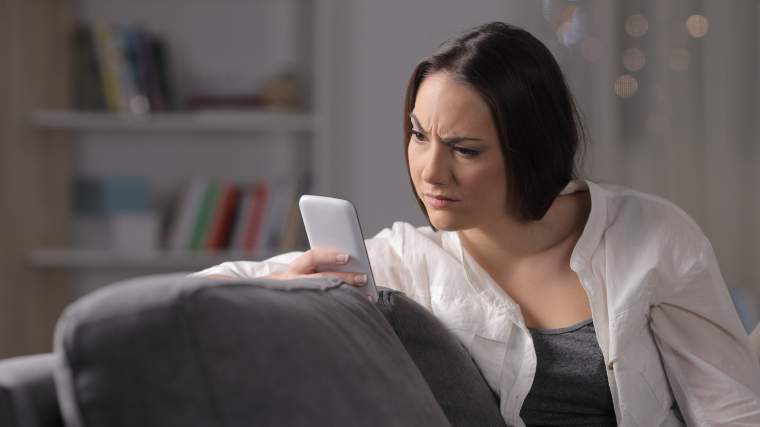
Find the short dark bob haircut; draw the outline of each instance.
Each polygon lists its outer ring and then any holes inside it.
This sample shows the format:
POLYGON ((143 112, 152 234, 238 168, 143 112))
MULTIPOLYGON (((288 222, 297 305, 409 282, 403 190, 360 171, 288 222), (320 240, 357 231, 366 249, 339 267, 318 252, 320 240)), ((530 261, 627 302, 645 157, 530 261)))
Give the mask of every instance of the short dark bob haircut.
MULTIPOLYGON (((488 105, 499 136, 506 172, 508 204, 515 218, 526 222, 543 218, 554 200, 568 183, 577 176, 576 157, 578 147, 585 143, 585 131, 578 110, 558 64, 546 46, 525 30, 500 22, 492 22, 473 28, 462 35, 444 42, 435 53, 419 62, 412 73, 406 89, 404 116, 405 155, 410 182, 414 186, 409 168, 408 148, 412 125, 410 117, 420 85, 427 76, 442 71, 449 73, 456 79, 472 87, 488 105)), ((424 205, 415 191, 415 196, 423 212, 431 225, 424 205)))

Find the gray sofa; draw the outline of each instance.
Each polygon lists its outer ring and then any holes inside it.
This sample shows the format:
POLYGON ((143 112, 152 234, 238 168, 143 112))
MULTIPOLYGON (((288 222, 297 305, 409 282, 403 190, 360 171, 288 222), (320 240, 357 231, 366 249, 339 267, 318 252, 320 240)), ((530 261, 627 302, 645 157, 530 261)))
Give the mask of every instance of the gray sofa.
POLYGON ((0 361, 0 426, 55 426, 84 427, 107 426, 351 426, 503 426, 497 399, 460 342, 429 312, 399 292, 382 288, 378 303, 368 301, 359 291, 334 279, 311 279, 282 282, 263 279, 243 281, 188 278, 184 273, 140 278, 111 285, 82 298, 67 309, 58 322, 53 353, 0 361))

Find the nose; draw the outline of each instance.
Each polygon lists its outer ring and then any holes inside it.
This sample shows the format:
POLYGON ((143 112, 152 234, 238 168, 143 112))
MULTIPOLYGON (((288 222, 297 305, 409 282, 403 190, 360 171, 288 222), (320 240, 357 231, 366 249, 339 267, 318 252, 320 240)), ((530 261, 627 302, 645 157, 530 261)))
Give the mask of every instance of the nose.
POLYGON ((421 176, 424 181, 430 184, 437 185, 445 185, 451 183, 453 176, 450 163, 450 157, 449 148, 444 144, 439 141, 431 141, 430 149, 428 150, 421 176))

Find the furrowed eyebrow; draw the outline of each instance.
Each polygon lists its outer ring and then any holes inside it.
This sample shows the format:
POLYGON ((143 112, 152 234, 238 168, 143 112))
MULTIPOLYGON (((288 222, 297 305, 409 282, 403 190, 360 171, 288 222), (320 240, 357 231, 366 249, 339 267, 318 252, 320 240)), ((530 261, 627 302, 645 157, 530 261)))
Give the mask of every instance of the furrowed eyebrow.
MULTIPOLYGON (((465 137, 450 137, 452 138, 443 139, 442 142, 448 145, 452 145, 460 142, 471 141, 483 141, 479 138, 465 137)), ((414 114, 415 113, 410 113, 410 117, 416 130, 426 135, 428 132, 423 129, 418 119, 414 114)))
POLYGON ((414 114, 415 113, 410 113, 410 119, 411 119, 413 123, 415 128, 418 128, 416 129, 424 132, 422 133, 426 133, 420 124, 418 119, 417 118, 414 114))

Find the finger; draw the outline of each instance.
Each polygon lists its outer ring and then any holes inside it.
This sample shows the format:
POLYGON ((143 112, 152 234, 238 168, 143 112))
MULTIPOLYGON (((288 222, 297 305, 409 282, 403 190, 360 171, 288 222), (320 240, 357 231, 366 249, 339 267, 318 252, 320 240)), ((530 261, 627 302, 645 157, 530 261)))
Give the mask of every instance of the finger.
POLYGON ((315 248, 307 251, 304 254, 292 261, 290 266, 290 270, 295 273, 306 274, 315 272, 318 265, 323 265, 328 264, 339 265, 346 264, 350 258, 349 255, 339 251, 323 248, 315 248))
POLYGON ((314 274, 308 276, 311 277, 336 278, 348 284, 355 286, 365 286, 367 283, 367 275, 362 273, 348 272, 322 272, 314 274))
POLYGON ((318 247, 309 251, 313 253, 313 260, 318 264, 345 264, 349 262, 350 257, 347 253, 332 249, 328 248, 318 247))

